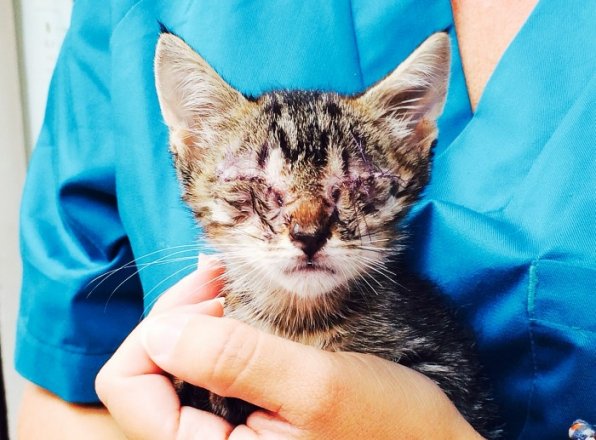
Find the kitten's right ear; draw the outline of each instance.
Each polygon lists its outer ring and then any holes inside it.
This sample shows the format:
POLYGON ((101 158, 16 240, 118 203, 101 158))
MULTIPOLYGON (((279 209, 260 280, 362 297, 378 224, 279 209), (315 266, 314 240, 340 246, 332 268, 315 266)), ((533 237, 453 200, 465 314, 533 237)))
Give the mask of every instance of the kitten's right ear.
POLYGON ((156 87, 162 114, 171 134, 171 146, 175 153, 183 154, 185 149, 195 146, 209 146, 235 110, 249 102, 240 93, 230 86, 189 46, 180 38, 164 31, 159 38, 157 45, 154 64, 156 87))

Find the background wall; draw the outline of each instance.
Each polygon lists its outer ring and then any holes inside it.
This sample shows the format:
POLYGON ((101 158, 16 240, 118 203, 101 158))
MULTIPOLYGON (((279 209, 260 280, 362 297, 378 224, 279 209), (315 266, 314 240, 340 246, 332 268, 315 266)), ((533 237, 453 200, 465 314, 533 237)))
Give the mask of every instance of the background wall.
POLYGON ((39 131, 43 118, 48 87, 56 60, 65 34, 69 25, 73 0, 12 0, 16 7, 17 21, 19 28, 19 39, 23 98, 25 133, 25 137, 28 148, 32 147, 39 131))
POLYGON ((70 17, 72 0, 0 0, 0 82, 0 169, 0 338, 11 438, 15 439, 15 428, 16 414, 24 381, 14 371, 13 364, 15 329, 21 273, 21 268, 18 250, 18 209, 27 160, 42 121, 50 76, 70 17))

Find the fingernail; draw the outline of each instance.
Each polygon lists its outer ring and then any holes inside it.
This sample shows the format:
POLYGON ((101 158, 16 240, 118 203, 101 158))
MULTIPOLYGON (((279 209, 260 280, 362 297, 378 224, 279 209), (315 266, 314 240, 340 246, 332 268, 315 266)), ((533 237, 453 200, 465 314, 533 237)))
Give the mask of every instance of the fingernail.
POLYGON ((146 324, 142 338, 142 342, 149 356, 160 366, 162 362, 166 362, 172 355, 176 345, 183 331, 192 315, 170 314, 161 315, 154 318, 150 318, 146 324))
POLYGON ((198 268, 204 269, 205 268, 213 266, 216 266, 220 264, 219 258, 216 255, 199 253, 198 260, 198 268))

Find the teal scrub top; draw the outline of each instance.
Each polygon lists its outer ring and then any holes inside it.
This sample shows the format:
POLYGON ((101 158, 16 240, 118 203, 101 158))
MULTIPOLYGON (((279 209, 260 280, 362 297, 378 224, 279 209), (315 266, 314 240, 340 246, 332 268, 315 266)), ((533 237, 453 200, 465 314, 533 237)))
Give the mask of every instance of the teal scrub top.
POLYGON ((182 201, 167 147, 167 131, 160 114, 153 78, 153 56, 161 22, 188 42, 231 84, 249 96, 280 88, 332 90, 348 94, 360 92, 386 75, 431 33, 447 29, 453 41, 452 77, 435 153, 432 181, 408 221, 413 243, 406 256, 413 268, 440 284, 457 309, 459 318, 476 332, 479 350, 507 424, 507 438, 562 439, 575 417, 596 421, 596 160, 596 2, 583 0, 541 0, 497 66, 473 115, 470 108, 448 0, 360 0, 255 2, 238 0, 225 2, 136 0, 104 2, 77 0, 49 93, 45 122, 31 162, 23 200, 21 233, 24 276, 18 330, 16 367, 25 377, 71 402, 97 402, 93 377, 162 291, 193 269, 197 252, 203 248, 201 233, 182 201))

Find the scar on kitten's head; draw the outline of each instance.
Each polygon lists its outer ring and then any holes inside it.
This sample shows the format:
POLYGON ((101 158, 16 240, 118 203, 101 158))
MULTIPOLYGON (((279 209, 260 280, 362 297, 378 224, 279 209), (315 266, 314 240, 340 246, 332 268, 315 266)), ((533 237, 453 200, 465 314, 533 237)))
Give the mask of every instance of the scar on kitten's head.
MULTIPOLYGON (((392 72, 359 95, 345 96, 332 92, 310 91, 273 91, 251 100, 231 86, 200 56, 180 38, 170 33, 162 33, 158 42, 155 60, 156 86, 162 113, 170 133, 170 147, 182 185, 183 195, 214 245, 224 248, 232 243, 248 250, 246 255, 235 255, 236 262, 258 257, 263 259, 276 258, 264 272, 271 270, 278 274, 267 277, 280 279, 279 273, 296 274, 295 268, 320 268, 317 292, 329 289, 358 274, 359 269, 347 261, 351 258, 368 258, 375 261, 384 256, 366 249, 387 247, 400 236, 394 227, 417 199, 429 178, 432 145, 437 136, 436 120, 443 110, 449 74, 450 44, 446 33, 436 33, 429 38, 392 72)), ((299 289, 300 282, 294 280, 283 285, 290 290, 299 289)))

